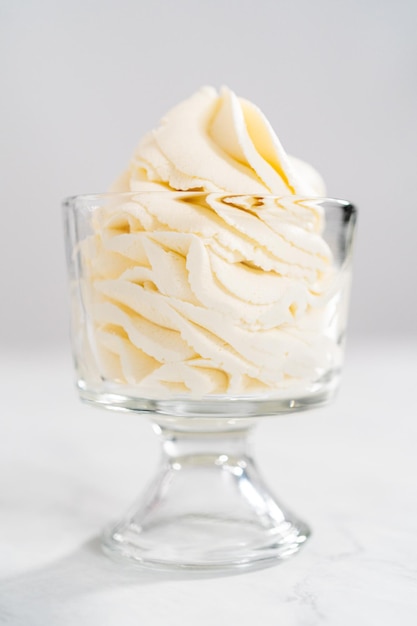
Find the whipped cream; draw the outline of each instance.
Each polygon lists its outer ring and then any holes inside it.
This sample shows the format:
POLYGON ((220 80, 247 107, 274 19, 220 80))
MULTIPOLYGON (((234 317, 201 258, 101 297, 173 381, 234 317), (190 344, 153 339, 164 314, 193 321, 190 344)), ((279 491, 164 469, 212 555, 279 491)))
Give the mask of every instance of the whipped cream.
POLYGON ((131 191, 127 196, 115 196, 113 205, 96 211, 93 221, 94 235, 85 243, 84 256, 88 276, 85 301, 92 324, 93 352, 102 377, 126 385, 149 397, 173 393, 200 397, 205 395, 302 394, 335 363, 335 340, 325 335, 334 307, 332 256, 322 236, 323 216, 321 207, 310 198, 324 195, 324 183, 312 167, 287 155, 265 117, 257 107, 225 88, 218 94, 213 88, 204 88, 169 112, 158 128, 143 139, 124 174, 116 182, 112 191, 131 191))
POLYGON ((219 95, 213 87, 204 87, 191 97, 177 106, 167 114, 157 129, 147 134, 140 143, 126 171, 113 186, 113 191, 141 191, 160 187, 178 190, 196 189, 244 194, 271 194, 282 196, 293 194, 304 196, 325 196, 325 187, 320 175, 308 164, 286 154, 279 140, 263 113, 252 103, 235 95, 230 89, 223 87, 219 95))

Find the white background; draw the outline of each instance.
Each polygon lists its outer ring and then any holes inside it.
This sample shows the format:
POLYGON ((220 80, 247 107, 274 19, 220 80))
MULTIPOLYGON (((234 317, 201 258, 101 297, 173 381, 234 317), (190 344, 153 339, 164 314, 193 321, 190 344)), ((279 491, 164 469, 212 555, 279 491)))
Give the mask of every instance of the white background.
POLYGON ((168 109, 204 84, 225 85, 262 107, 289 153, 313 163, 326 179, 329 195, 353 200, 360 212, 350 330, 352 336, 415 333, 416 329, 417 135, 417 3, 413 0, 291 0, 214 0, 208 1, 74 0, 70 1, 0 0, 0 69, 1 73, 0 152, 1 199, 0 260, 1 289, 0 336, 1 344, 23 347, 35 344, 63 345, 67 340, 68 317, 60 201, 66 195, 106 190, 125 165, 139 140, 168 109))

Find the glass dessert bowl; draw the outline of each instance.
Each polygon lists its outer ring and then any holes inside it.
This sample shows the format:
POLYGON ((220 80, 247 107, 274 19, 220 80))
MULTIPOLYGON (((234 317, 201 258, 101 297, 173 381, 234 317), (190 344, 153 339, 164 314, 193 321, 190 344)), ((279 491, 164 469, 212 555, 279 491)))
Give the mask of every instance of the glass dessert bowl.
POLYGON ((338 386, 343 356, 356 211, 349 202, 334 199, 198 192, 146 191, 76 196, 64 201, 66 241, 71 293, 73 350, 79 393, 83 400, 96 406, 148 415, 163 445, 159 472, 139 503, 104 535, 103 545, 107 553, 148 566, 167 568, 230 569, 265 565, 296 553, 309 535, 309 528, 278 502, 261 479, 249 450, 250 433, 261 417, 285 414, 322 405, 332 398, 338 386))

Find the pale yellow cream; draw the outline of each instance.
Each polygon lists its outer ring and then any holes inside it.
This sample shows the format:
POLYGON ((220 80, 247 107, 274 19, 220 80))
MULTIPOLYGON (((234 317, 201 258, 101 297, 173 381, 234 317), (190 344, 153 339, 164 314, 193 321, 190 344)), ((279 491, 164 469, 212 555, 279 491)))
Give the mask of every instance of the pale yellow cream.
POLYGON ((211 88, 204 88, 167 114, 159 128, 143 138, 128 168, 114 186, 113 191, 152 192, 136 194, 96 212, 93 220, 95 235, 85 244, 84 257, 87 271, 86 304, 92 323, 93 353, 103 377, 134 387, 139 394, 155 397, 177 392, 195 397, 214 394, 241 395, 300 394, 331 366, 337 346, 323 334, 332 312, 331 252, 322 237, 323 217, 320 207, 300 198, 324 195, 323 181, 311 166, 287 156, 274 132, 259 109, 224 87, 219 95, 211 88))
POLYGON ((113 191, 136 191, 163 187, 178 190, 196 189, 245 194, 272 194, 282 196, 293 194, 304 196, 325 196, 325 187, 320 175, 308 164, 287 155, 268 121, 258 107, 246 100, 238 97, 229 89, 224 86, 219 95, 213 87, 204 87, 187 100, 181 103, 168 113, 157 129, 148 133, 140 143, 129 165, 128 169, 113 186, 113 191))

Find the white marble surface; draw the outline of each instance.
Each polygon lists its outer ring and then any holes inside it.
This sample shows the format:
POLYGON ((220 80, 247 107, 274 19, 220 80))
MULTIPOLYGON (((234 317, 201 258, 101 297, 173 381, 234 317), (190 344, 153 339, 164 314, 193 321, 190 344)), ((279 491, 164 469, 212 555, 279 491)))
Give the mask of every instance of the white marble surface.
POLYGON ((417 412, 415 398, 417 383, 417 342, 381 341, 350 345, 342 389, 336 402, 327 408, 282 419, 270 419, 259 426, 256 439, 256 454, 260 467, 277 494, 313 527, 313 535, 301 553, 291 560, 271 568, 238 575, 202 577, 156 573, 117 566, 100 553, 97 540, 101 527, 126 509, 150 477, 158 458, 157 442, 145 418, 96 410, 79 404, 72 384, 72 367, 68 353, 35 351, 2 353, 0 360, 2 395, 0 439, 0 624, 16 626, 176 626, 219 624, 301 626, 327 624, 333 626, 415 626, 417 622, 417 412))

